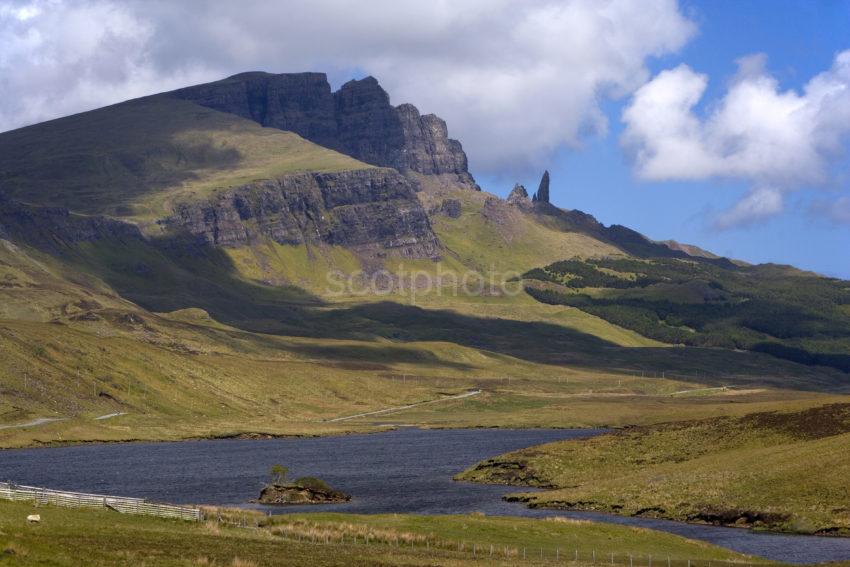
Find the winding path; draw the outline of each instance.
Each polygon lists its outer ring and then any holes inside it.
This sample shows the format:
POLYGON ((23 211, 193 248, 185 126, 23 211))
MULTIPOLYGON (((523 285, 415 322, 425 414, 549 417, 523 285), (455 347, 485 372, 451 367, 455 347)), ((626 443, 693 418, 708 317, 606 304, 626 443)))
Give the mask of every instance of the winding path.
POLYGON ((482 392, 480 389, 466 392, 462 394, 431 400, 400 406, 373 411, 326 420, 324 422, 338 422, 373 415, 383 414, 415 407, 423 405, 466 398, 478 395, 482 392))
POLYGON ((6 425, 0 426, 0 429, 11 429, 33 427, 59 421, 63 421, 68 418, 38 418, 28 422, 20 424, 6 425))

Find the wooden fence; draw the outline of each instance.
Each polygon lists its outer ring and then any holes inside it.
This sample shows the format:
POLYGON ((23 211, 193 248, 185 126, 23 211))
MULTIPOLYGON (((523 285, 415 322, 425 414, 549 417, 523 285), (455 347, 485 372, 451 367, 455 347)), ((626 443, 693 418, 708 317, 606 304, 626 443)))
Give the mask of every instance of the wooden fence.
POLYGON ((29 486, 24 486, 6 482, 0 482, 0 498, 8 500, 33 501, 42 504, 50 504, 67 507, 105 508, 128 514, 137 514, 196 521, 203 520, 203 512, 199 508, 149 502, 145 499, 63 491, 29 486))

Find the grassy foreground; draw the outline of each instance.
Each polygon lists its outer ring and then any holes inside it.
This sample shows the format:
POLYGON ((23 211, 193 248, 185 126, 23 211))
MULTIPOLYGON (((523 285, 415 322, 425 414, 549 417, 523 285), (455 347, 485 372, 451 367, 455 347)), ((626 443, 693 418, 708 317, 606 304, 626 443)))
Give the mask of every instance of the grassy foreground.
POLYGON ((543 564, 591 564, 593 550, 601 560, 603 553, 614 553, 615 564, 625 564, 630 553, 637 565, 645 564, 650 554, 658 559, 670 556, 673 566, 691 561, 694 567, 725 561, 747 564, 769 564, 760 560, 673 535, 636 528, 575 521, 558 521, 476 516, 361 516, 338 514, 287 515, 269 518, 252 512, 210 511, 206 522, 196 523, 137 516, 127 516, 108 511, 38 507, 28 503, 0 501, 0 562, 4 565, 79 565, 83 561, 89 566, 122 565, 173 566, 215 565, 239 567, 275 565, 420 565, 543 564), (27 514, 40 513, 41 524, 26 524, 27 514), (246 527, 217 522, 220 514, 225 521, 243 523, 246 527), (575 549, 579 549, 579 561, 575 563, 575 549))
POLYGON ((754 527, 779 531, 833 535, 850 535, 850 491, 847 480, 850 469, 850 403, 828 405, 791 412, 765 412, 736 417, 725 417, 633 428, 592 439, 554 443, 519 451, 480 463, 460 476, 466 480, 548 487, 556 490, 518 496, 533 506, 606 511, 620 514, 669 518, 674 520, 754 527))

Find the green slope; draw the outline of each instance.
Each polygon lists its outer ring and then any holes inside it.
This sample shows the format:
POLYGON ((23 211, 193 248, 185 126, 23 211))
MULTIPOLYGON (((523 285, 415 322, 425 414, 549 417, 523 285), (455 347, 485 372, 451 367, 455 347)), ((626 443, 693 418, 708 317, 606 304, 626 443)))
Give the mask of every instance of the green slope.
POLYGON ((850 282, 817 276, 787 267, 766 265, 751 266, 717 263, 712 260, 656 258, 651 260, 599 258, 562 261, 526 272, 529 293, 543 303, 573 306, 615 324, 667 343, 759 351, 804 364, 831 366, 846 372, 850 371, 850 317, 847 312, 850 301, 850 282))
POLYGON ((314 144, 293 133, 259 126, 255 122, 168 96, 158 94, 0 134, 0 185, 7 196, 23 202, 64 207, 83 213, 145 218, 164 215, 174 200, 203 197, 213 190, 301 171, 337 171, 372 167, 352 158, 314 144))
POLYGON ((850 533, 850 492, 845 481, 850 471, 850 404, 833 404, 799 411, 759 413, 739 417, 668 423, 649 427, 635 428, 589 440, 561 442, 512 453, 477 465, 461 477, 467 480, 554 487, 559 489, 522 497, 532 505, 608 511, 616 513, 779 530, 837 535, 850 533))

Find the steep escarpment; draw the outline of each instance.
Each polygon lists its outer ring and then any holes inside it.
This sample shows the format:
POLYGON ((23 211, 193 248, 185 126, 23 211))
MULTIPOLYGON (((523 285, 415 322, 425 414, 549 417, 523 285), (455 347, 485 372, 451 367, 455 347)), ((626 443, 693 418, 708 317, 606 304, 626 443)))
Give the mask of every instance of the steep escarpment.
POLYGON ((433 114, 421 115, 414 105, 392 106, 388 95, 373 77, 349 81, 334 93, 323 73, 274 74, 254 72, 240 74, 221 81, 177 90, 172 95, 217 110, 250 119, 264 126, 292 131, 320 145, 331 148, 373 165, 395 168, 399 171, 446 177, 461 186, 479 189, 468 170, 467 158, 459 141, 449 138, 445 122, 433 114))
POLYGON ((161 234, 147 229, 145 237, 136 224, 100 216, 75 214, 64 208, 30 206, 0 196, 0 236, 47 251, 58 251, 78 243, 105 239, 119 242, 150 237, 190 237, 200 245, 231 247, 247 246, 265 237, 281 244, 321 243, 349 248, 367 258, 396 257, 438 259, 441 246, 432 229, 427 214, 415 196, 412 184, 396 171, 384 167, 331 173, 300 173, 252 183, 223 191, 208 199, 184 201, 174 206, 174 213, 157 221, 161 234))
POLYGON ((370 256, 382 257, 388 254, 410 258, 438 258, 440 247, 427 215, 415 196, 412 184, 395 170, 375 168, 334 173, 303 173, 249 184, 225 191, 207 200, 186 202, 176 206, 174 214, 158 223, 168 232, 190 234, 206 244, 230 247, 248 245, 263 236, 281 244, 322 243, 347 247, 370 256))

